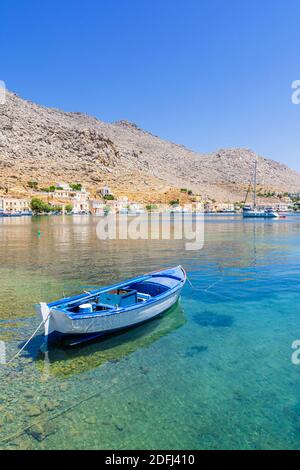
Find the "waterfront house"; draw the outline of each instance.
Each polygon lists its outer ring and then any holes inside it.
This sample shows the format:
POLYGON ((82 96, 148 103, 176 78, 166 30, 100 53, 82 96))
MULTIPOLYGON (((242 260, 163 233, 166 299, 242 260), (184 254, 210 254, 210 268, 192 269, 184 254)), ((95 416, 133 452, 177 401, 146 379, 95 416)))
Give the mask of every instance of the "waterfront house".
POLYGON ((234 204, 232 203, 221 203, 216 205, 216 208, 218 212, 234 212, 235 208, 234 204))
POLYGON ((208 203, 208 202, 204 204, 204 211, 208 213, 214 212, 218 211, 216 209, 216 205, 213 203, 208 203))
POLYGON ((290 210, 290 206, 292 206, 292 202, 291 204, 284 203, 280 202, 282 203, 278 203, 274 205, 273 206, 274 210, 278 212, 289 212, 290 210))
POLYGON ((56 189, 51 195, 52 199, 59 200, 65 200, 66 203, 70 203, 73 207, 73 213, 88 212, 90 211, 89 199, 90 193, 83 188, 79 192, 71 189, 56 189))
POLYGON ((88 212, 90 211, 90 208, 89 193, 84 190, 85 191, 77 191, 72 195, 71 199, 71 203, 73 206, 73 213, 88 212))
POLYGON ((143 206, 141 204, 137 203, 131 203, 129 206, 129 211, 133 213, 141 213, 145 212, 143 206))
POLYGON ((200 213, 204 212, 204 206, 202 202, 195 202, 193 203, 192 204, 192 211, 195 212, 200 212, 200 213))
POLYGON ((128 209, 129 203, 128 197, 124 196, 119 198, 114 202, 114 204, 113 205, 115 210, 118 212, 122 211, 123 210, 128 209))
POLYGON ((12 198, 8 197, 3 197, 1 198, 0 199, 0 210, 4 211, 19 212, 29 211, 30 209, 30 201, 25 199, 12 198))
POLYGON ((94 215, 102 215, 104 214, 104 210, 106 206, 104 203, 99 200, 90 200, 89 203, 89 211, 94 215))

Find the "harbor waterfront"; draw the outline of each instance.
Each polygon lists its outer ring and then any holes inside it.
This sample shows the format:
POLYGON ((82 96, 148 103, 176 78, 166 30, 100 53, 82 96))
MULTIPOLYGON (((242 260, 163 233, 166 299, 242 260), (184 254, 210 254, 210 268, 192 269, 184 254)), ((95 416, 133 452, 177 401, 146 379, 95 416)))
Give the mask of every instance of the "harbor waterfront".
POLYGON ((96 235, 97 218, 91 217, 42 217, 4 218, 0 219, 0 339, 5 345, 6 361, 12 358, 40 322, 34 312, 34 304, 42 300, 46 302, 82 291, 89 285, 105 285, 161 268, 180 264, 186 269, 190 283, 186 283, 179 303, 160 318, 127 332, 73 349, 55 349, 44 355, 39 351, 43 340, 41 330, 21 356, 11 363, 0 365, 0 449, 230 449, 296 449, 300 447, 300 369, 291 362, 293 340, 300 339, 299 317, 300 313, 300 250, 299 245, 300 217, 296 215, 276 220, 247 220, 227 215, 206 218, 204 248, 198 251, 185 251, 183 240, 99 240, 96 235))

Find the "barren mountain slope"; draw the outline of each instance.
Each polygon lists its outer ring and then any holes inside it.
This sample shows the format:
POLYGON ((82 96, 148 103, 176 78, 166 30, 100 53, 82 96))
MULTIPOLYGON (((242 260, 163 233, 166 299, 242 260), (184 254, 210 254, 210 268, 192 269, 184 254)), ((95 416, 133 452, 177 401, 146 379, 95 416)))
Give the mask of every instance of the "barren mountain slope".
POLYGON ((68 113, 44 107, 22 99, 8 91, 5 105, 0 105, 0 187, 9 189, 26 188, 27 182, 31 180, 38 181, 41 187, 58 181, 71 182, 80 181, 92 190, 98 189, 104 184, 109 184, 116 193, 137 194, 146 200, 154 195, 158 199, 170 187, 184 187, 219 200, 241 200, 253 169, 253 159, 258 158, 258 183, 266 189, 272 189, 280 191, 300 191, 300 174, 279 163, 255 155, 252 151, 245 149, 223 149, 211 154, 200 154, 159 138, 127 122, 108 124, 80 113, 68 113))

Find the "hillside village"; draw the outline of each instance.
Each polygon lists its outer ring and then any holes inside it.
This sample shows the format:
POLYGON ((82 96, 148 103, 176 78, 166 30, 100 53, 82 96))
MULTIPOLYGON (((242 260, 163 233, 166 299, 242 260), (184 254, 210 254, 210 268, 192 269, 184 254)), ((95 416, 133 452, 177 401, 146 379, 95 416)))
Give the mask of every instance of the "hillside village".
MULTIPOLYGON (((47 188, 39 188, 38 182, 29 182, 30 197, 14 197, 0 192, 0 213, 9 215, 28 214, 58 214, 62 213, 79 214, 89 214, 100 216, 110 213, 141 213, 146 211, 151 212, 170 212, 184 211, 214 213, 230 213, 242 211, 243 201, 237 203, 225 202, 221 203, 209 198, 204 199, 201 195, 195 194, 190 190, 183 188, 179 191, 174 188, 172 193, 166 193, 166 202, 157 204, 148 204, 130 199, 127 195, 116 196, 107 185, 102 187, 96 193, 92 194, 80 183, 56 183, 47 188), (169 198, 173 195, 173 199, 169 198)), ((258 196, 261 200, 259 207, 271 207, 275 210, 281 212, 295 211, 300 210, 300 193, 283 194, 279 193, 264 193, 259 190, 258 196)))
POLYGON ((300 174, 294 170, 245 148, 225 148, 209 153, 199 153, 185 147, 160 138, 134 124, 123 120, 111 124, 78 112, 66 112, 42 106, 23 99, 7 90, 5 103, 0 106, 0 194, 2 210, 22 210, 29 207, 33 198, 42 199, 50 208, 72 207, 73 212, 101 212, 102 208, 118 211, 122 208, 138 204, 142 208, 154 206, 160 211, 191 203, 196 211, 198 202, 208 211, 217 211, 238 209, 244 201, 253 170, 253 163, 257 160, 258 202, 262 205, 281 205, 285 209, 292 207, 297 200, 293 195, 300 193, 300 174), (81 191, 76 190, 77 183, 81 183, 81 191), (111 194, 105 194, 106 189, 111 194))

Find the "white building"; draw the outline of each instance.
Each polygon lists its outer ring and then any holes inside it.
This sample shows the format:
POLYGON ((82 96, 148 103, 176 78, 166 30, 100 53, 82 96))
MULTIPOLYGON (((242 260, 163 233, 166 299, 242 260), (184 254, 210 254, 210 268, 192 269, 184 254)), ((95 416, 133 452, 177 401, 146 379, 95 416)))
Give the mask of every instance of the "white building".
POLYGON ((71 203, 73 206, 73 211, 74 213, 87 212, 87 214, 90 210, 90 208, 89 193, 85 191, 76 191, 71 198, 71 203))
POLYGON ((282 212, 288 212, 290 211, 289 207, 293 204, 282 203, 278 203, 274 205, 274 207, 275 211, 282 212))
POLYGON ((101 190, 101 195, 103 196, 107 196, 112 195, 112 193, 109 187, 108 186, 104 186, 101 190))
POLYGON ((90 210, 89 198, 90 194, 89 192, 82 188, 81 191, 77 191, 65 189, 57 189, 51 194, 52 199, 65 200, 66 205, 69 202, 73 207, 73 213, 87 212, 87 214, 90 210))
POLYGON ((79 201, 79 200, 84 201, 88 199, 89 195, 89 194, 83 187, 80 191, 72 190, 71 188, 67 188, 67 184, 66 187, 61 189, 55 189, 52 194, 52 198, 62 199, 66 199, 77 198, 75 199, 79 201))
POLYGON ((133 211, 138 211, 143 210, 143 206, 141 204, 137 203, 132 203, 129 205, 129 209, 133 211))
POLYGON ((300 199, 300 192, 296 192, 298 193, 290 193, 288 194, 290 198, 296 199, 300 199))
POLYGON ((221 204, 217 204, 217 210, 223 212, 233 212, 235 209, 235 207, 233 203, 219 203, 221 204))
POLYGON ((30 209, 30 201, 25 199, 19 199, 15 198, 3 197, 4 198, 0 198, 0 210, 5 211, 11 211, 18 212, 29 211, 30 209))
POLYGON ((106 205, 102 202, 98 200, 90 200, 89 203, 89 209, 92 214, 97 215, 102 215, 104 214, 104 210, 106 205))
POLYGON ((54 198, 61 199, 69 199, 74 196, 75 191, 64 189, 57 189, 52 193, 52 197, 54 198))
POLYGON ((128 197, 123 196, 125 197, 121 197, 117 200, 113 202, 115 203, 113 204, 116 211, 119 211, 123 209, 127 209, 129 204, 128 197))
POLYGON ((60 188, 65 191, 71 191, 71 186, 70 188, 69 184, 63 183, 57 183, 54 185, 58 188, 60 188))

